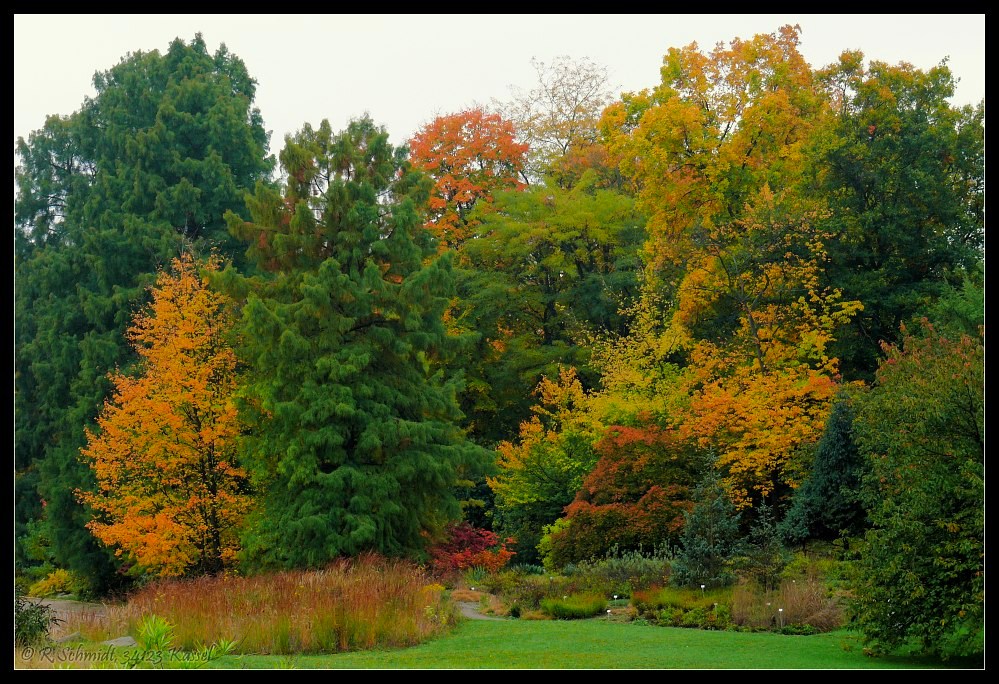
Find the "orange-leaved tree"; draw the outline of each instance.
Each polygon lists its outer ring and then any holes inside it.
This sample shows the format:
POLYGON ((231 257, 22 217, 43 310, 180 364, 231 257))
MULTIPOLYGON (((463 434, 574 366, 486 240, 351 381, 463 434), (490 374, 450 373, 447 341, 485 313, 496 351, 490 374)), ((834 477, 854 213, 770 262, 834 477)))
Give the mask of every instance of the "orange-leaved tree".
POLYGON ((513 125, 496 114, 488 114, 479 109, 470 110, 438 117, 421 129, 410 142, 410 154, 413 165, 431 176, 435 183, 429 202, 429 217, 426 227, 438 238, 441 249, 447 248, 456 249, 474 233, 474 225, 469 215, 479 200, 489 202, 496 191, 522 188, 525 184, 518 179, 524 168, 527 145, 516 141, 513 125))
MULTIPOLYGON (((237 527, 251 504, 246 474, 237 462, 237 438, 241 430, 234 398, 237 386, 236 357, 227 338, 233 325, 231 302, 225 296, 210 290, 193 257, 187 255, 173 261, 171 272, 161 272, 153 289, 150 311, 136 315, 126 335, 140 357, 137 375, 113 374, 114 394, 100 413, 97 432, 87 431, 87 445, 80 451, 96 477, 96 491, 78 494, 95 512, 88 526, 96 538, 129 560, 133 574, 175 576, 190 573, 219 574, 234 563, 238 546, 237 527)), ((210 272, 219 270, 218 260, 212 256, 204 266, 210 272)))

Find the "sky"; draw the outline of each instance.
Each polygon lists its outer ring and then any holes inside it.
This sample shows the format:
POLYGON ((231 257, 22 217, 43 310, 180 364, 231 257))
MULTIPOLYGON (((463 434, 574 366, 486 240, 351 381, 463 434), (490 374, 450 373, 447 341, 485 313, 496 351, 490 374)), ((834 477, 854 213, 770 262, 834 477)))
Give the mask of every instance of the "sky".
POLYGON ((271 152, 279 151, 285 135, 293 133, 306 122, 316 125, 325 117, 337 131, 365 112, 388 130, 391 140, 400 145, 436 116, 511 97, 513 86, 528 90, 537 83, 532 58, 549 63, 558 56, 589 60, 607 68, 614 93, 637 91, 658 84, 662 57, 670 47, 683 47, 695 41, 706 53, 717 43, 775 31, 784 24, 801 25, 801 53, 815 69, 833 62, 846 49, 860 49, 868 60, 909 63, 926 70, 946 59, 958 82, 953 104, 976 104, 985 97, 985 15, 854 14, 526 15, 521 14, 377 15, 14 15, 14 20, 14 141, 43 126, 47 114, 70 115, 93 92, 92 76, 115 65, 129 52, 165 51, 174 37, 189 41, 200 31, 212 53, 223 43, 244 62, 258 85, 256 102, 267 130, 272 131, 271 152))

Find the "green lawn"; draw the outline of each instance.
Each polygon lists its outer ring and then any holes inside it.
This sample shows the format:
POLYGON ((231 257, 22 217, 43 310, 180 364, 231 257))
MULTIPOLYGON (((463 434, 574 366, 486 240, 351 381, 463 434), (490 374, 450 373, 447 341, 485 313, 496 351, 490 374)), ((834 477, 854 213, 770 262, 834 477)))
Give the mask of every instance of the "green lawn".
POLYGON ((982 663, 942 663, 908 658, 873 658, 863 655, 858 635, 845 631, 813 636, 788 636, 765 633, 714 632, 691 629, 666 628, 596 620, 571 621, 464 621, 451 635, 408 649, 308 656, 249 656, 227 657, 213 663, 220 668, 462 669, 484 668, 555 669, 584 668, 599 669, 873 669, 982 668, 982 663))

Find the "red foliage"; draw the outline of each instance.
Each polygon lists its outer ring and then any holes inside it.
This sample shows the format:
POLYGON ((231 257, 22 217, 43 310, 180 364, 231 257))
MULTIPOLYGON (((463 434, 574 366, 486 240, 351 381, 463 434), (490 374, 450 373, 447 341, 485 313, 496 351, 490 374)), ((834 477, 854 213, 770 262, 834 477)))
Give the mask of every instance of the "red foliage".
POLYGON ((623 550, 641 547, 650 549, 675 539, 682 528, 685 512, 692 507, 691 495, 696 481, 696 462, 694 449, 673 432, 653 426, 637 427, 611 426, 595 447, 601 458, 592 472, 588 475, 574 502, 565 509, 571 526, 551 535, 553 558, 557 565, 602 556, 614 545, 623 550))
POLYGON ((465 521, 448 526, 448 541, 435 545, 430 549, 433 569, 440 576, 471 568, 478 567, 494 572, 504 567, 515 554, 507 549, 506 545, 515 543, 514 538, 507 538, 501 544, 498 536, 492 531, 474 527, 465 521))

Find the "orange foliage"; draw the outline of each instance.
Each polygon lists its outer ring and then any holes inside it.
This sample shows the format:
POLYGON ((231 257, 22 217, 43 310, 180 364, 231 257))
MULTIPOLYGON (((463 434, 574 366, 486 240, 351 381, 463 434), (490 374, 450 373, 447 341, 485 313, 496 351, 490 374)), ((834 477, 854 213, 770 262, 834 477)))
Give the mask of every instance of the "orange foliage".
POLYGON ((524 169, 527 145, 516 142, 513 125, 496 114, 487 114, 480 109, 472 109, 451 115, 439 117, 421 129, 410 142, 411 161, 415 167, 429 174, 436 181, 429 202, 429 219, 426 226, 438 239, 441 249, 455 249, 474 234, 474 224, 468 216, 478 201, 491 202, 493 194, 498 190, 519 189, 525 186, 518 178, 524 169))
MULTIPOLYGON (((116 390, 100 414, 97 433, 87 430, 87 446, 80 451, 97 478, 96 492, 78 492, 81 499, 95 510, 95 518, 87 525, 97 538, 136 565, 134 571, 166 576, 180 575, 192 570, 216 574, 233 563, 238 549, 235 528, 252 502, 246 491, 246 474, 236 461, 236 440, 241 430, 233 397, 236 387, 236 357, 226 338, 232 323, 228 300, 207 288, 207 281, 199 277, 193 259, 188 255, 173 261, 173 272, 159 274, 150 311, 136 316, 127 334, 140 357, 140 374, 134 377, 118 373, 111 375, 116 390)), ((220 268, 214 257, 206 265, 211 272, 220 268)))

